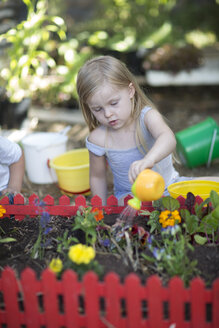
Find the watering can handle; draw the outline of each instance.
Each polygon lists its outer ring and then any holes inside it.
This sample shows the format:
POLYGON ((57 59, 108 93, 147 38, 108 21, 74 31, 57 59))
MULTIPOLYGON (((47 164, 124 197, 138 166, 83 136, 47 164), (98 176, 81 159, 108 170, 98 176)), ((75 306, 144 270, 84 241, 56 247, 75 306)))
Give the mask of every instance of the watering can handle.
POLYGON ((211 143, 210 148, 209 155, 207 163, 207 168, 209 168, 211 163, 213 151, 216 138, 217 133, 217 129, 214 129, 211 143))

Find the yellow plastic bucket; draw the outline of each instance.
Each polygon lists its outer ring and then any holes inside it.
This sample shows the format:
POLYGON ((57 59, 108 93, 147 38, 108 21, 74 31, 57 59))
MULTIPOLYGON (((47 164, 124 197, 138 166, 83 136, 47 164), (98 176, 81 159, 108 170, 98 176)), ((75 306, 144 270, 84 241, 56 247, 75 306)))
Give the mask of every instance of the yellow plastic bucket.
POLYGON ((186 198, 188 192, 192 192, 195 196, 199 196, 204 200, 210 196, 210 194, 211 190, 215 190, 219 195, 219 182, 214 181, 202 180, 190 180, 186 181, 183 181, 171 184, 167 188, 170 194, 173 198, 176 198, 180 196, 180 195, 186 198))
POLYGON ((50 163, 50 166, 55 169, 56 174, 58 179, 58 184, 61 191, 69 196, 82 194, 86 195, 90 193, 89 176, 89 154, 87 148, 79 148, 81 149, 76 149, 65 153, 52 159, 50 163))

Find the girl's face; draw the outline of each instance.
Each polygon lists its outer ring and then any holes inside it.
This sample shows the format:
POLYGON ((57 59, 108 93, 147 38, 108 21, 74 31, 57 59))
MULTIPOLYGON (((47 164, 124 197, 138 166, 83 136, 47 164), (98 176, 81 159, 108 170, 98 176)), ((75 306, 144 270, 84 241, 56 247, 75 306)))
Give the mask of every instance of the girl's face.
POLYGON ((92 113, 96 118, 102 125, 110 127, 114 129, 118 129, 126 125, 129 121, 131 116, 132 104, 131 100, 134 96, 135 90, 132 84, 130 83, 129 87, 121 89, 114 87, 109 83, 105 82, 88 100, 88 105, 92 113))

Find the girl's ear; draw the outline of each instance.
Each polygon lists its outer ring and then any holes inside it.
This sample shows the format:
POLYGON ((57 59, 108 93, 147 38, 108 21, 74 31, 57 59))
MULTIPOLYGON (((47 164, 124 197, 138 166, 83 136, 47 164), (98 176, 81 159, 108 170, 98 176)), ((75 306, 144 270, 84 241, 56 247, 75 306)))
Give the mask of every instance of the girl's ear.
POLYGON ((135 89, 132 83, 130 83, 129 86, 129 91, 130 99, 133 98, 133 97, 135 93, 135 89))

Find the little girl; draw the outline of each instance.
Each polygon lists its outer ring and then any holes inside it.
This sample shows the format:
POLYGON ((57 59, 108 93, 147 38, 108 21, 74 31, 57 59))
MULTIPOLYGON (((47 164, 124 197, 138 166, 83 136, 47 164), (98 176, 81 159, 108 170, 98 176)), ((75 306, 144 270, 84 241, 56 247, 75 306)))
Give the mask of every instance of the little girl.
POLYGON ((172 153, 175 148, 176 144, 175 136, 153 104, 144 93, 136 81, 133 75, 122 62, 115 58, 110 56, 101 56, 87 61, 79 71, 77 79, 77 89, 80 106, 89 129, 90 133, 86 141, 86 146, 89 150, 90 164, 90 184, 92 196, 96 195, 100 196, 105 204, 107 198, 106 159, 112 171, 114 180, 114 193, 122 206, 124 197, 131 193, 131 186, 140 172, 146 168, 150 168, 160 173, 165 180, 166 187, 175 182, 190 179, 185 177, 179 177, 178 173, 173 166, 172 159, 172 153))
POLYGON ((25 167, 24 160, 24 156, 22 150, 19 145, 1 136, 0 137, 0 195, 3 195, 7 193, 15 194, 20 192, 21 190, 23 179, 25 167))

